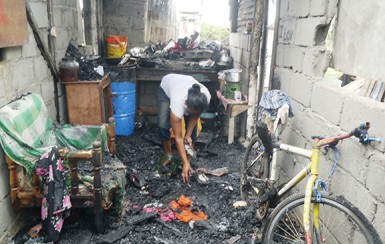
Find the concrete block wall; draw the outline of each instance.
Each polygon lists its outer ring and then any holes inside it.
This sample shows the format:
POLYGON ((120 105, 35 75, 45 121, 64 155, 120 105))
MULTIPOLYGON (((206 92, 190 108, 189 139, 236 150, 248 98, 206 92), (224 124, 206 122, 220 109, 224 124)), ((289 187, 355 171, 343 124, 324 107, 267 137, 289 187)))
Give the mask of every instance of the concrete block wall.
POLYGON ((253 21, 254 17, 255 1, 249 0, 245 0, 247 1, 240 1, 239 4, 238 14, 237 25, 237 32, 240 33, 245 32, 246 30, 246 25, 248 21, 253 21))
MULTIPOLYGON (((31 27, 28 25, 29 40, 25 45, 13 47, 7 47, 0 50, 1 54, 0 67, 0 107, 28 92, 41 94, 48 109, 50 117, 54 120, 56 119, 56 110, 54 102, 54 83, 53 78, 46 62, 37 46, 31 27)), ((76 1, 64 1, 54 0, 54 21, 57 33, 55 50, 56 63, 57 65, 64 55, 70 40, 76 40, 77 32, 76 1)), ((16 221, 18 214, 12 209, 9 192, 9 172, 4 157, 4 152, 0 149, 0 216, 1 220, 0 229, 0 243, 6 242, 7 238, 13 235, 18 229, 20 223, 16 221)), ((48 43, 47 35, 49 26, 46 1, 44 0, 29 0, 31 8, 45 43, 48 43)))
MULTIPOLYGON (((290 96, 295 116, 289 120, 289 124, 284 133, 283 140, 295 146, 311 148, 312 144, 311 135, 336 135, 349 132, 354 128, 364 122, 370 121, 372 126, 369 132, 371 136, 385 138, 385 126, 383 122, 385 114, 385 108, 384 104, 350 93, 334 84, 322 80, 330 61, 331 53, 324 47, 323 43, 327 27, 337 10, 337 0, 281 0, 279 28, 275 69, 274 76, 280 80, 281 88, 286 94, 290 96)), ((361 145, 356 138, 349 138, 339 145, 340 157, 340 164, 329 185, 329 190, 338 195, 343 195, 364 213, 367 218, 372 222, 383 240, 385 240, 385 225, 384 221, 385 199, 383 175, 385 171, 385 143, 374 143, 368 146, 361 145)), ((279 155, 280 169, 279 176, 282 183, 299 171, 308 161, 283 153, 279 155)), ((325 180, 333 166, 333 156, 331 152, 325 157, 321 158, 320 177, 325 180)), ((304 190, 303 184, 297 187, 294 191, 304 190)))
POLYGON ((156 42, 159 41, 166 42, 171 38, 175 40, 176 36, 176 27, 175 0, 168 0, 164 1, 156 0, 137 1, 133 0, 109 0, 107 1, 103 1, 103 15, 104 35, 120 35, 127 36, 129 40, 129 44, 128 48, 139 47, 144 47, 148 41, 156 42))
POLYGON ((145 22, 147 18, 146 12, 148 1, 122 0, 110 0, 106 1, 103 1, 103 19, 104 35, 118 35, 127 36, 129 41, 129 48, 139 46, 143 46, 145 42, 145 22))
MULTIPOLYGON (((251 54, 252 36, 251 34, 246 34, 236 32, 238 33, 230 33, 229 38, 229 45, 230 55, 233 59, 233 66, 238 69, 242 69, 241 78, 242 81, 246 81, 249 79, 250 75, 251 60, 250 59, 251 54)), ((248 88, 247 82, 241 82, 241 91, 243 94, 247 94, 248 88)))

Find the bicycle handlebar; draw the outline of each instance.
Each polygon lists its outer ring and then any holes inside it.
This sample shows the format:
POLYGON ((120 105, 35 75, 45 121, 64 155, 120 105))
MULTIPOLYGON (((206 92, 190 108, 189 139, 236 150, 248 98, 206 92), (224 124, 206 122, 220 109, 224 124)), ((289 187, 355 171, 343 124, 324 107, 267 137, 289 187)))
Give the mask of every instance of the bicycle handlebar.
POLYGON ((352 136, 359 138, 359 142, 365 145, 369 143, 368 135, 367 133, 370 127, 370 122, 365 122, 367 123, 362 124, 356 128, 351 131, 351 132, 344 135, 342 135, 334 137, 325 138, 321 136, 311 136, 313 137, 311 138, 316 140, 316 146, 320 147, 328 145, 336 145, 341 140, 343 140, 352 136))

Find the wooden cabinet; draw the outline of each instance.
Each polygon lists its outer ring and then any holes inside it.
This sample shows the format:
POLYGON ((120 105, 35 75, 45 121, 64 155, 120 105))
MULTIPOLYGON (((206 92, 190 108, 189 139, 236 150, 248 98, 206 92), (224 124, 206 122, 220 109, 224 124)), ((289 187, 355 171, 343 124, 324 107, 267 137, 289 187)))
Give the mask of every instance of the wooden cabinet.
POLYGON ((64 82, 66 94, 69 124, 98 125, 108 122, 108 118, 112 116, 112 104, 111 81, 108 74, 103 79, 99 80, 90 81, 64 82))

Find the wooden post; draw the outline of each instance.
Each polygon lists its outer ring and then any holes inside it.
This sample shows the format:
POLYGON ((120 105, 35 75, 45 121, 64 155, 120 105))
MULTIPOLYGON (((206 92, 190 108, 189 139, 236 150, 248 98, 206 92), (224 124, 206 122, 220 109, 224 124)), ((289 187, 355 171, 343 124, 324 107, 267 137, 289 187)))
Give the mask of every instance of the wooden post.
POLYGON ((102 196, 101 174, 101 163, 102 159, 101 144, 99 141, 95 141, 93 145, 92 158, 93 162, 94 182, 93 188, 94 202, 94 214, 95 228, 97 233, 100 233, 102 231, 103 223, 102 221, 103 217, 102 196))
POLYGON ((75 159, 69 159, 70 168, 71 172, 71 195, 75 195, 78 193, 79 189, 78 168, 78 159, 74 158, 75 159))
POLYGON ((108 127, 108 147, 109 151, 112 155, 116 155, 116 145, 115 138, 116 140, 115 125, 115 119, 114 117, 110 117, 108 121, 109 122, 108 127))
POLYGON ((11 193, 10 191, 12 205, 17 208, 18 206, 18 202, 17 195, 19 188, 20 188, 16 170, 17 165, 6 155, 5 156, 6 162, 8 166, 10 177, 10 187, 11 193))

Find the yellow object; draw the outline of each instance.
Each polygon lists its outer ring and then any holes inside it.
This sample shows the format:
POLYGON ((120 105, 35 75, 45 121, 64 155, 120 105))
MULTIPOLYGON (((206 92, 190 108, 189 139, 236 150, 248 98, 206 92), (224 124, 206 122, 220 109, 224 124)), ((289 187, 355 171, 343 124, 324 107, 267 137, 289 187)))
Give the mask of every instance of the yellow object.
MULTIPOLYGON (((186 126, 185 124, 184 117, 182 117, 182 138, 184 138, 186 130, 186 126)), ((202 126, 200 118, 198 118, 197 125, 197 136, 198 136, 202 129, 202 126)), ((171 138, 175 138, 172 128, 171 130, 170 128, 171 138)))
POLYGON ((120 58, 126 53, 126 49, 128 42, 128 38, 124 36, 107 36, 107 58, 120 58))

